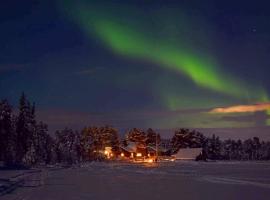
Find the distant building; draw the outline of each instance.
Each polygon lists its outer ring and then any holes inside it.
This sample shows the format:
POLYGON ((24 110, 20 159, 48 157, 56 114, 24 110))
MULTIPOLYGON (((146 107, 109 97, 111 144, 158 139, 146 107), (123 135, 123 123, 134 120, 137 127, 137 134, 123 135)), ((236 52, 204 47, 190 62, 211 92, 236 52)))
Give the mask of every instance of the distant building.
POLYGON ((137 144, 135 142, 131 142, 126 146, 120 146, 121 155, 125 157, 132 157, 130 158, 134 157, 135 153, 136 155, 137 149, 137 144))
POLYGON ((197 157, 202 154, 202 148, 182 148, 184 149, 179 149, 179 151, 175 154, 172 156, 177 160, 196 160, 197 157))

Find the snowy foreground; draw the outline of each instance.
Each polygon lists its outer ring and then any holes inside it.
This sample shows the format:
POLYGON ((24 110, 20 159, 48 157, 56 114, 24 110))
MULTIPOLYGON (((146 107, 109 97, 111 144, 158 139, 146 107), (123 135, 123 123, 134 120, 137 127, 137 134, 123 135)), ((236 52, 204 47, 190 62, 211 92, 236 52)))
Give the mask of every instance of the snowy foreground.
POLYGON ((209 163, 199 162, 190 162, 180 161, 176 162, 142 165, 138 164, 118 163, 89 163, 80 167, 64 168, 55 167, 22 171, 0 171, 0 184, 1 200, 17 199, 24 200, 52 200, 56 199, 63 200, 92 199, 94 200, 105 199, 121 200, 146 199, 172 199, 193 200, 197 199, 222 200, 270 200, 270 162, 213 162, 209 163))

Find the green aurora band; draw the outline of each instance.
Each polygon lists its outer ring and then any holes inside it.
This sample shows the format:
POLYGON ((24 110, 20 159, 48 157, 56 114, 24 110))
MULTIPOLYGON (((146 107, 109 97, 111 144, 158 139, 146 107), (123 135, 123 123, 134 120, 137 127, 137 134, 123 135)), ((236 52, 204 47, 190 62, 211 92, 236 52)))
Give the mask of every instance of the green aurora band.
MULTIPOLYGON (((239 99, 246 99, 254 101, 268 101, 268 94, 260 87, 255 87, 252 85, 247 85, 242 81, 230 76, 220 69, 216 61, 209 56, 203 56, 194 53, 189 49, 179 46, 182 44, 173 44, 165 38, 157 39, 154 37, 150 37, 147 33, 135 28, 128 23, 124 23, 118 18, 103 11, 91 8, 92 10, 86 7, 78 7, 78 9, 73 9, 73 17, 75 20, 86 33, 99 38, 107 47, 117 54, 132 58, 146 60, 153 62, 163 68, 175 71, 175 72, 183 74, 192 80, 197 86, 225 95, 239 99)), ((178 107, 176 95, 172 96, 168 94, 166 98, 167 107, 174 110, 178 107)))

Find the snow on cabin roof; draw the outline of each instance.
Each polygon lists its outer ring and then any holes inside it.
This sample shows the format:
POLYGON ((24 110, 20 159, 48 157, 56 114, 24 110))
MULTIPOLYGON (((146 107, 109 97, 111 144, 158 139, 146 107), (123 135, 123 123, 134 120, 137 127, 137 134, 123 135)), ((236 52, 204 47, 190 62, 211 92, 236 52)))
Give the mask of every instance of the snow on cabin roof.
POLYGON ((137 146, 138 145, 134 142, 130 142, 126 147, 122 146, 121 148, 129 152, 136 152, 137 146))
POLYGON ((200 155, 201 151, 202 153, 202 148, 182 148, 184 149, 179 149, 179 150, 176 154, 172 155, 175 156, 176 159, 191 160, 195 160, 198 155, 200 155))
POLYGON ((129 142, 127 146, 122 146, 120 147, 126 151, 131 152, 136 152, 137 150, 137 148, 143 148, 141 149, 145 148, 145 146, 141 144, 134 142, 129 142))

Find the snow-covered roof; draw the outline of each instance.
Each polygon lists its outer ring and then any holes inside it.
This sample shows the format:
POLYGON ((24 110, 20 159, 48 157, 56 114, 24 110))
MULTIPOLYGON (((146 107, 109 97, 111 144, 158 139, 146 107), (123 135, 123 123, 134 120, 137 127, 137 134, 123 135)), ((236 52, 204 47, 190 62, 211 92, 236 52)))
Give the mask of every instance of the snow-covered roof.
POLYGON ((202 148, 183 148, 185 149, 180 149, 176 154, 172 155, 175 156, 176 159, 191 160, 195 160, 198 155, 200 155, 201 151, 202 153, 202 148))
POLYGON ((122 146, 121 148, 129 152, 136 152, 137 148, 137 144, 134 142, 130 142, 126 147, 122 146))

